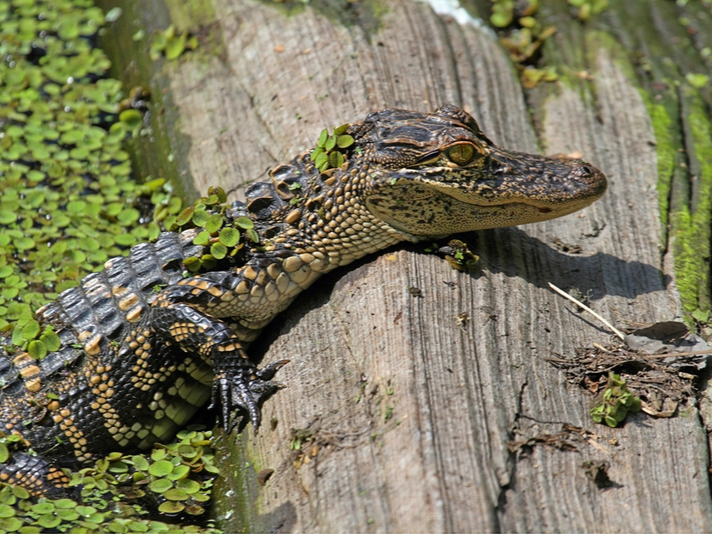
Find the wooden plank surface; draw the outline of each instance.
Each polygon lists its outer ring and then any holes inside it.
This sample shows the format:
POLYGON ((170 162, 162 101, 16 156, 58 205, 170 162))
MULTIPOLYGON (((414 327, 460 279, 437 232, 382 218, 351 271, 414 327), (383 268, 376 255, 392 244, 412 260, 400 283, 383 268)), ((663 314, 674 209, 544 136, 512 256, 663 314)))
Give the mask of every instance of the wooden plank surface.
MULTIPOLYGON (((218 487, 217 515, 226 531, 327 532, 619 531, 711 531, 712 523, 706 436, 694 405, 683 408, 684 417, 654 420, 640 413, 619 430, 593 424, 588 414, 590 398, 567 383, 545 358, 573 354, 575 348, 608 341, 608 333, 548 289, 547 282, 589 294, 593 308, 619 327, 680 318, 680 305, 669 263, 663 260, 656 187, 657 167, 654 132, 640 93, 603 42, 590 41, 588 69, 592 79, 585 93, 563 84, 538 102, 532 116, 513 67, 489 30, 434 14, 429 4, 389 0, 375 32, 341 25, 309 8, 288 17, 275 7, 247 0, 212 0, 210 30, 218 53, 205 51, 159 67, 151 82, 163 90, 164 115, 182 174, 200 190, 218 182, 228 189, 263 177, 265 170, 311 146, 322 128, 361 120, 372 110, 390 107, 429 110, 448 102, 465 107, 494 141, 511 149, 551 153, 580 152, 609 176, 610 190, 602 200, 578 214, 536 225, 480 232, 463 237, 481 258, 479 273, 461 274, 418 246, 400 246, 328 275, 277 319, 253 349, 266 363, 287 357, 293 361, 278 376, 287 386, 264 405, 265 426, 257 437, 249 426, 240 436, 222 437, 225 472, 218 487), (509 442, 558 433, 564 423, 586 428, 593 436, 572 452, 541 446, 512 453, 509 442), (613 487, 601 490, 585 475, 584 461, 608 461, 613 487), (294 429, 312 437, 299 452, 290 449, 294 429), (577 255, 556 250, 555 241, 582 248, 577 255), (263 469, 275 470, 263 487, 257 480, 263 469), (413 296, 409 288, 420 288, 423 297, 413 296)), ((169 3, 169 15, 177 21, 180 8, 169 3)))

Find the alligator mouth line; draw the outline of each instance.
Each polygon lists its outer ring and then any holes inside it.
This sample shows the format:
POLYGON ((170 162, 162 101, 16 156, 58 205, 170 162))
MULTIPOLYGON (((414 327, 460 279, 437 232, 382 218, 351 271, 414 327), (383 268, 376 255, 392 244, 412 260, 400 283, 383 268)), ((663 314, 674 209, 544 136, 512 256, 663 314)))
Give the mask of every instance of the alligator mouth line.
POLYGON ((535 209, 541 213, 550 214, 566 214, 574 212, 589 206, 603 195, 605 188, 601 191, 597 190, 585 191, 574 193, 563 193, 559 198, 539 199, 535 196, 525 197, 496 198, 497 194, 493 192, 491 201, 482 195, 473 191, 473 195, 469 195, 465 192, 459 190, 455 187, 445 187, 441 184, 428 184, 434 190, 453 199, 457 202, 484 209, 491 208, 499 208, 509 206, 513 207, 517 206, 535 209), (475 195, 479 198, 471 198, 475 195))

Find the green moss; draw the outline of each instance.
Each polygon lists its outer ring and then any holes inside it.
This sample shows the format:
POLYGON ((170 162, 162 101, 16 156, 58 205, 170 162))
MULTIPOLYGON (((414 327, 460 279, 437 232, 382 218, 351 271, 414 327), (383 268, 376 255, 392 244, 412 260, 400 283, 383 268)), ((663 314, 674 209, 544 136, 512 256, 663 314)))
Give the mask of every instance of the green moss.
POLYGON ((690 314, 697 309, 709 310, 712 303, 710 297, 710 222, 712 218, 712 124, 703 102, 695 90, 686 87, 683 91, 688 104, 687 108, 688 114, 686 118, 689 126, 690 137, 687 141, 688 158, 694 158, 699 170, 699 176, 693 177, 693 186, 691 192, 691 203, 672 215, 673 227, 677 230, 674 236, 674 251, 677 282, 684 310, 690 314))
POLYGON ((253 467, 258 461, 252 440, 243 433, 238 435, 236 440, 232 440, 229 447, 215 445, 219 450, 226 451, 229 456, 223 456, 223 461, 226 468, 221 473, 215 484, 215 493, 222 496, 214 502, 214 516, 222 527, 228 532, 248 532, 260 522, 259 509, 252 500, 252 496, 257 497, 259 492, 256 473, 253 467))
MULTIPOLYGON (((710 222, 712 215, 712 126, 704 104, 696 89, 679 80, 667 78, 656 80, 661 87, 671 87, 657 94, 654 100, 649 90, 640 83, 627 55, 610 35, 600 32, 592 32, 587 38, 587 47, 594 55, 604 46, 616 61, 617 65, 632 83, 636 85, 648 112, 655 136, 658 173, 657 187, 663 233, 661 243, 672 242, 676 279, 684 311, 691 313, 697 309, 710 310, 710 222), (695 160, 700 175, 693 179, 683 175, 691 170, 692 166, 686 171, 680 166, 682 153, 695 160), (671 203, 671 195, 674 179, 681 183, 696 182, 688 200, 686 193, 679 190, 671 203), (683 143, 680 123, 676 115, 682 109, 689 134, 683 143), (681 93, 673 89, 679 82, 683 83, 681 93), (679 103, 680 93, 685 100, 684 107, 679 103), (673 233, 668 239, 666 233, 668 226, 673 233)), ((663 60, 666 65, 665 72, 672 72, 674 68, 663 60)))
POLYGON ((213 4, 202 0, 166 0, 165 4, 169 11, 170 15, 170 19, 179 29, 192 29, 198 26, 205 26, 214 22, 216 20, 213 4))
POLYGON ((646 106, 652 124, 656 142, 656 150, 658 173, 658 180, 657 187, 661 221, 666 228, 669 221, 669 202, 672 178, 676 161, 676 144, 671 132, 677 127, 663 104, 654 104, 646 91, 640 89, 640 93, 646 106))

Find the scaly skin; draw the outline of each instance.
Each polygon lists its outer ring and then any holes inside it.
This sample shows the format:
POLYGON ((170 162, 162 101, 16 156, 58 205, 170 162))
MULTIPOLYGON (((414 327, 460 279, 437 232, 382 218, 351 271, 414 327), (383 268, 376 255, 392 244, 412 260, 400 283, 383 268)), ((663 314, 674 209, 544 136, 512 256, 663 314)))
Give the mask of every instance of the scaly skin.
MULTIPOLYGON (((203 255, 204 249, 191 243, 196 231, 162 234, 156 243, 134 246, 129 257, 111 259, 103 272, 91 275, 36 313, 40 323, 54 325, 63 347, 38 363, 24 353, 0 364, 0 378, 5 385, 0 396, 0 431, 20 433, 35 450, 56 461, 84 461, 108 451, 148 448, 157 440, 170 439, 212 395, 214 404, 222 404, 222 423, 229 427, 230 414, 237 408, 259 427, 261 401, 281 386, 270 380, 285 361, 276 362, 259 371, 248 359, 244 349, 293 299, 326 272, 401 241, 415 242, 461 232, 542 221, 575 212, 599 198, 607 188, 604 174, 583 161, 548 158, 496 148, 466 112, 448 105, 430 114, 388 109, 369 115, 364 122, 348 127, 356 142, 345 151, 347 160, 340 168, 321 173, 314 167, 308 152, 270 171, 271 183, 256 183, 247 190, 247 204, 235 203, 232 214, 250 216, 264 242, 245 251, 243 259, 227 269, 183 278, 184 259, 203 255)), ((24 464, 0 472, 0 479, 16 482, 24 464)))

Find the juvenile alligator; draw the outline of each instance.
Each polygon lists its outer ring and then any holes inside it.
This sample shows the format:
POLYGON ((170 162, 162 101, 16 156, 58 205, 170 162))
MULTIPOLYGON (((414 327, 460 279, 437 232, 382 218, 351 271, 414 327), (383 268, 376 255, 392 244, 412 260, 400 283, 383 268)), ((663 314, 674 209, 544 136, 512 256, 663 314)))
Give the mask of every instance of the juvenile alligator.
MULTIPOLYGON (((415 242, 462 232, 542 221, 575 212, 601 197, 607 186, 606 177, 584 161, 547 158, 498 148, 482 133, 472 116, 453 106, 444 106, 429 114, 399 110, 386 110, 370 114, 363 122, 350 125, 347 132, 355 142, 343 151, 346 160, 340 167, 321 173, 310 159, 311 150, 270 172, 271 182, 253 184, 246 193, 247 202, 233 204, 233 215, 249 216, 263 241, 245 249, 240 261, 227 269, 185 277, 184 261, 205 254, 204 247, 193 244, 196 230, 162 233, 156 242, 133 246, 129 256, 108 260, 103 271, 86 277, 78 287, 62 292, 57 300, 36 312, 39 323, 53 325, 63 345, 38 362, 25 353, 0 361, 0 432, 21 434, 35 451, 57 462, 84 461, 112 450, 148 449, 155 441, 170 439, 208 400, 221 405, 222 424, 229 427, 230 415, 237 410, 247 416, 256 429, 260 424, 260 403, 281 385, 270 380, 286 361, 274 362, 259 370, 249 359, 244 349, 271 320, 324 273, 401 241, 415 242)), ((29 484, 30 478, 51 478, 59 486, 65 481, 48 464, 25 456, 21 461, 0 467, 0 481, 29 484)))

